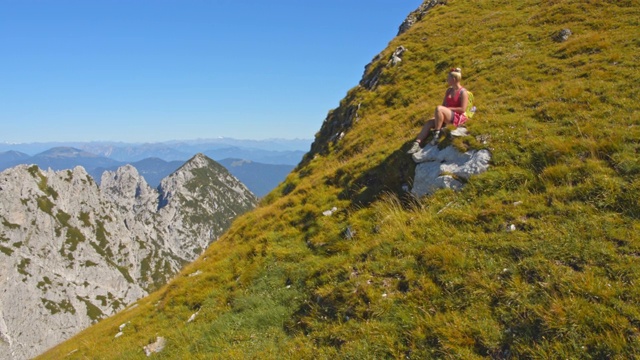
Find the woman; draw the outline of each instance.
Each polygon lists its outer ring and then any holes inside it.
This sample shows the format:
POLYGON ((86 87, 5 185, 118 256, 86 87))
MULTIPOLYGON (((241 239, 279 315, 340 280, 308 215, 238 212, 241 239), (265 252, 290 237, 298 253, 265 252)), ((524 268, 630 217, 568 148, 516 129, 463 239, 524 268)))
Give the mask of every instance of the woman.
POLYGON ((420 150, 420 145, 427 137, 430 131, 434 129, 434 136, 431 145, 436 145, 440 134, 440 130, 445 124, 453 124, 457 127, 463 125, 467 120, 465 113, 468 103, 468 95, 461 83, 461 68, 455 68, 450 71, 447 81, 449 86, 446 92, 442 105, 436 107, 434 117, 425 124, 416 139, 411 148, 407 153, 412 154, 420 150))

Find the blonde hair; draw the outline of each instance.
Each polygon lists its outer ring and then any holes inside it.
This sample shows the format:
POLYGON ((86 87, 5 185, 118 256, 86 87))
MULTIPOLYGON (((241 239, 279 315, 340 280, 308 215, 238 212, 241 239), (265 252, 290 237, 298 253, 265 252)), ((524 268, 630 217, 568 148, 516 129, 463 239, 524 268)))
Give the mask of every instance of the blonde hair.
POLYGON ((457 81, 461 81, 462 75, 461 69, 459 68, 452 68, 449 74, 451 76, 457 79, 457 81))

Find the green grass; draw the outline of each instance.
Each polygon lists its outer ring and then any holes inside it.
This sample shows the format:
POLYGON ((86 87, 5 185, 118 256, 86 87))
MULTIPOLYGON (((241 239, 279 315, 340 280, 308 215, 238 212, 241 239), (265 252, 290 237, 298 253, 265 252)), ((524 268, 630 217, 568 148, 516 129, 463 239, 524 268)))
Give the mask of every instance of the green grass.
POLYGON ((78 218, 86 228, 91 226, 90 215, 88 212, 80 212, 78 218))
POLYGON ((397 45, 408 49, 398 67, 384 68, 376 88, 354 87, 336 109, 330 111, 305 161, 253 211, 238 218, 227 233, 162 289, 44 354, 41 358, 60 358, 77 349, 69 358, 146 359, 142 347, 164 336, 168 346, 157 358, 229 359, 260 358, 310 359, 451 358, 546 358, 625 359, 640 357, 640 156, 640 109, 635 92, 640 78, 639 4, 635 1, 524 1, 451 0, 429 12, 421 22, 391 42, 372 70, 384 65, 397 45), (452 142, 458 148, 489 148, 493 157, 490 171, 470 179, 462 191, 442 190, 427 198, 414 199, 402 192, 402 185, 412 181, 414 164, 405 153, 420 127, 442 100, 447 70, 457 65, 463 69, 463 84, 473 92, 478 111, 468 126, 472 136, 452 142), (553 35, 567 27, 574 33, 565 43, 554 42, 553 35), (465 16, 464 25, 451 32, 451 19, 465 16), (120 338, 114 338, 122 323, 129 323, 120 338), (339 208, 333 216, 322 216, 323 210, 339 208), (356 236, 344 236, 347 228, 356 236))
POLYGON ((88 316, 93 322, 97 321, 103 317, 104 317, 104 313, 96 306, 87 299, 83 298, 79 296, 76 296, 77 299, 85 304, 87 317, 88 316))
POLYGON ((18 224, 14 224, 9 222, 5 219, 3 217, 2 225, 6 228, 12 230, 19 229, 22 227, 18 224))
POLYGON ((51 315, 55 315, 61 312, 69 313, 73 314, 77 313, 75 309, 69 301, 65 299, 57 303, 48 299, 41 298, 41 302, 43 303, 44 307, 50 311, 51 315))
POLYGON ((39 168, 35 165, 28 168, 28 172, 35 178, 36 177, 40 179, 38 183, 39 189, 47 195, 51 197, 55 200, 59 197, 58 193, 52 188, 48 185, 48 181, 47 177, 42 174, 39 168))
POLYGON ((30 264, 31 260, 27 258, 23 258, 17 267, 19 273, 23 275, 30 276, 32 275, 27 271, 27 268, 30 264))
POLYGON ((48 197, 44 196, 41 196, 37 198, 37 200, 38 208, 42 211, 54 217, 53 212, 53 208, 55 205, 48 197))
POLYGON ((14 250, 10 248, 0 245, 0 252, 4 253, 7 256, 11 256, 13 254, 14 250))

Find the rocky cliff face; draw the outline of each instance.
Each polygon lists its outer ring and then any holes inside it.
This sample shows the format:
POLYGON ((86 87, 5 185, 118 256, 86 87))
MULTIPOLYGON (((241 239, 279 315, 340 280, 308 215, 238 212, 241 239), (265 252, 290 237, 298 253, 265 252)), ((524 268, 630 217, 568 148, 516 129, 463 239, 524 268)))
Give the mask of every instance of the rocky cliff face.
POLYGON ((132 166, 124 166, 113 172, 105 172, 99 187, 82 167, 58 172, 41 170, 35 166, 20 166, 0 172, 0 358, 13 359, 29 358, 69 337, 103 317, 111 315, 165 282, 180 269, 183 264, 192 260, 227 228, 235 216, 255 206, 257 198, 221 166, 200 153, 163 181, 157 190, 150 187, 132 166))

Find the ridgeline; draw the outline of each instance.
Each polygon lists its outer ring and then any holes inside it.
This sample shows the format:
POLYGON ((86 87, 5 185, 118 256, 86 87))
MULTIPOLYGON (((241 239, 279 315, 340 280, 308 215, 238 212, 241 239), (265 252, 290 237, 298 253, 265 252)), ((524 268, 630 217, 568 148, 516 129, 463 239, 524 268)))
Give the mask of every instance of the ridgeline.
POLYGON ((637 0, 595 1, 556 0, 548 1, 449 0, 427 2, 411 18, 413 25, 401 33, 367 66, 363 79, 327 117, 309 154, 278 188, 265 197, 257 209, 237 219, 229 231, 167 286, 44 354, 42 359, 143 359, 146 352, 165 359, 302 359, 463 358, 529 359, 540 358, 624 359, 640 357, 640 105, 637 99, 640 80, 640 5, 637 0), (447 73, 451 67, 462 67, 463 85, 474 93, 478 112, 468 125, 470 136, 444 139, 440 146, 491 150, 492 162, 488 171, 469 180, 461 191, 442 190, 429 197, 414 199, 402 189, 411 184, 415 165, 405 153, 420 128, 443 98, 447 73), (392 55, 401 45, 404 49, 398 62, 392 55))

